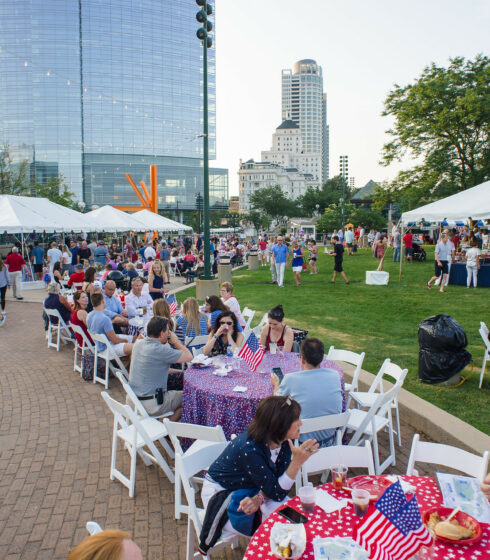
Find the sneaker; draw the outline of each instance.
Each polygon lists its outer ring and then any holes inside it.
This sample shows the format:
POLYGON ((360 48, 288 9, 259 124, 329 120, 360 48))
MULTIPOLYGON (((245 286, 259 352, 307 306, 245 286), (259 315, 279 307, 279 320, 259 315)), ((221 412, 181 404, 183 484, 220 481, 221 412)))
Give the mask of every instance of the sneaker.
POLYGON ((16 297, 17 300, 22 300, 25 298, 21 297, 16 297))

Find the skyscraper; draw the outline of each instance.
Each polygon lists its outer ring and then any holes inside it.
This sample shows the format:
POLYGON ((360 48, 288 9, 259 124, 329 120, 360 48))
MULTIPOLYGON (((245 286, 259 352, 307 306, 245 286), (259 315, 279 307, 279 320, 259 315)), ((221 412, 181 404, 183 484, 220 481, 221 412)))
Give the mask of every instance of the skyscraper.
POLYGON ((295 63, 293 70, 289 69, 282 70, 282 120, 290 119, 300 127, 302 139, 303 153, 309 155, 313 164, 318 168, 318 173, 314 177, 323 183, 329 176, 329 132, 327 122, 327 98, 323 91, 323 80, 321 67, 312 59, 304 59, 295 63))
MULTIPOLYGON (((139 204, 124 175, 128 171, 136 181, 144 180, 149 184, 149 164, 158 165, 159 209, 194 209, 196 193, 202 191, 202 47, 195 35, 198 25, 195 20, 196 4, 187 0, 164 2, 157 0, 80 0, 76 1, 34 0, 0 1, 0 146, 8 145, 14 161, 28 160, 31 178, 42 183, 50 176, 62 174, 71 191, 88 204, 139 204)), ((228 208, 228 170, 210 170, 210 203, 216 207, 228 208)), ((215 158, 215 53, 213 47, 208 51, 210 157, 215 158)))

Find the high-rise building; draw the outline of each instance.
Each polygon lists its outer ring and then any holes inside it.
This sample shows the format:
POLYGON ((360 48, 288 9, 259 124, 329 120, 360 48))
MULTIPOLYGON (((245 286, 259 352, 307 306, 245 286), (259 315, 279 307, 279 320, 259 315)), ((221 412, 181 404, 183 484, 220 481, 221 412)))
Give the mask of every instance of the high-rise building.
MULTIPOLYGON (((129 172, 136 182, 143 180, 149 185, 149 165, 158 165, 159 209, 194 209, 196 196, 203 189, 202 143, 202 44, 196 37, 196 4, 187 0, 146 0, 138 3, 133 0, 0 0, 0 147, 8 145, 14 163, 28 159, 31 179, 43 183, 50 176, 62 175, 70 190, 89 206, 105 204, 124 205, 139 203, 123 174, 129 172)), ((215 50, 208 49, 209 95, 209 157, 214 160, 216 141, 215 50)), ((210 205, 228 209, 228 171, 223 169, 210 169, 210 205)))
POLYGON ((282 71, 282 120, 291 120, 299 126, 301 133, 303 153, 315 159, 319 171, 315 178, 323 183, 329 178, 329 131, 327 123, 327 98, 323 91, 323 82, 322 69, 314 60, 305 59, 296 62, 293 69, 286 69, 282 71))

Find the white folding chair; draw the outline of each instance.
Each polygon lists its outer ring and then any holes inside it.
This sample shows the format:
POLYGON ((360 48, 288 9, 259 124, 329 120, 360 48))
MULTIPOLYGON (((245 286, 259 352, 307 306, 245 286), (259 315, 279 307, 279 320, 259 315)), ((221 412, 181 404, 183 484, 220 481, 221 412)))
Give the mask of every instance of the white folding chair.
POLYGON ((186 334, 185 339, 184 345, 190 350, 193 351, 194 348, 199 347, 200 347, 206 344, 208 340, 208 336, 207 334, 205 335, 187 336, 186 334))
POLYGON ((484 353, 482 366, 479 383, 479 388, 481 389, 487 361, 490 359, 490 347, 489 332, 488 328, 484 322, 480 322, 480 327, 479 332, 482 338, 484 345, 484 353))
POLYGON ((411 450, 406 475, 418 475, 418 471, 414 467, 415 462, 420 462, 440 465, 463 472, 475 478, 482 483, 487 473, 489 459, 489 451, 485 451, 482 456, 477 455, 453 446, 436 443, 420 441, 420 434, 415 434, 413 438, 411 450))
POLYGON ((115 369, 110 362, 113 360, 117 363, 117 367, 124 372, 127 377, 129 377, 129 373, 115 352, 110 341, 105 334, 97 334, 90 331, 90 335, 94 342, 95 353, 94 362, 94 370, 93 383, 98 382, 104 384, 105 388, 108 389, 109 383, 109 369, 114 373, 115 369), (97 367, 99 357, 105 360, 105 377, 99 377, 97 367), (97 343, 98 342, 105 345, 105 349, 101 351, 97 343))
POLYGON ((258 338, 260 338, 260 333, 262 329, 263 326, 267 323, 268 317, 268 312, 266 312, 263 316, 260 322, 257 326, 252 329, 251 329, 257 337, 258 338))
POLYGON ((358 390, 358 380, 365 355, 365 351, 360 354, 351 351, 339 349, 335 349, 332 345, 328 352, 327 359, 334 361, 342 361, 356 366, 351 383, 345 383, 345 392, 356 391, 358 390))
POLYGON ((60 341, 64 344, 68 342, 73 342, 68 325, 65 323, 58 310, 44 308, 44 312, 47 314, 49 322, 47 335, 48 347, 53 347, 60 351, 60 341), (56 337, 56 342, 53 342, 53 332, 56 337), (57 321, 53 322, 54 318, 57 321))
POLYGON ((103 531, 103 530, 99 524, 93 521, 89 521, 86 525, 86 528, 89 533, 90 536, 97 534, 103 531))
POLYGON ((142 418, 128 405, 123 405, 109 396, 107 392, 103 391, 102 396, 112 412, 114 416, 112 450, 110 474, 111 480, 117 479, 129 489, 129 497, 133 498, 134 494, 136 471, 136 459, 138 454, 145 459, 147 465, 152 462, 160 466, 170 481, 174 483, 174 475, 171 469, 155 445, 155 441, 163 442, 168 433, 163 423, 152 417, 142 418), (130 478, 126 477, 116 466, 118 437, 123 442, 131 457, 130 478))
MULTIPOLYGON (((221 426, 211 427, 179 422, 174 422, 164 419, 163 421, 175 450, 175 454, 186 456, 215 443, 228 443, 221 426), (189 448, 184 452, 181 446, 179 438, 186 438, 195 440, 189 448)), ((182 504, 182 489, 179 475, 177 461, 175 467, 175 518, 180 519, 182 513, 188 514, 188 506, 182 504)), ((195 477, 193 483, 202 482, 203 480, 195 477)))
POLYGON ((75 325, 70 322, 70 328, 83 339, 81 348, 75 338, 74 366, 74 371, 78 371, 82 377, 83 371, 83 358, 86 352, 90 352, 95 355, 95 350, 94 346, 90 341, 83 330, 79 325, 75 325), (78 365, 78 351, 80 348, 80 365, 78 365))
POLYGON ((320 472, 324 472, 330 470, 333 465, 341 464, 351 468, 367 468, 369 475, 375 475, 375 469, 370 441, 366 440, 363 446, 337 445, 319 449, 317 453, 311 456, 303 465, 301 470, 303 486, 307 485, 308 481, 308 475, 320 472))
POLYGON ((246 324, 243 330, 245 332, 249 332, 251 329, 251 324, 256 312, 247 307, 246 306, 242 312, 242 316, 246 322, 246 324))
MULTIPOLYGON (((196 475, 207 469, 226 447, 227 443, 221 442, 207 446, 191 454, 176 455, 176 466, 179 477, 184 490, 188 505, 187 546, 186 559, 202 558, 201 554, 195 550, 195 537, 200 535, 205 514, 205 510, 197 507, 195 499, 196 490, 193 480, 196 475)), ((220 539, 212 549, 208 553, 206 558, 210 558, 210 553, 218 550, 226 546, 237 546, 238 542, 237 535, 223 531, 220 539)))
POLYGON ((374 457, 376 474, 380 474, 390 465, 395 465, 396 461, 391 410, 391 404, 398 394, 402 384, 397 382, 393 388, 384 393, 378 394, 375 401, 368 411, 357 409, 351 409, 347 429, 354 431, 348 445, 356 446, 367 439, 373 443, 373 453, 374 457), (390 453, 383 463, 380 465, 377 435, 382 429, 388 429, 390 453))
MULTIPOLYGON (((354 400, 356 404, 362 408, 366 408, 371 407, 378 395, 383 393, 383 379, 387 376, 393 378, 398 383, 402 384, 407 374, 408 370, 402 369, 397 365, 392 363, 390 359, 386 359, 383 363, 379 371, 369 389, 368 392, 360 392, 352 390, 349 394, 347 406, 349 405, 350 399, 354 400)), ((399 415, 398 402, 396 397, 391 404, 391 409, 395 411, 396 423, 396 429, 398 444, 401 447, 401 436, 399 415)))

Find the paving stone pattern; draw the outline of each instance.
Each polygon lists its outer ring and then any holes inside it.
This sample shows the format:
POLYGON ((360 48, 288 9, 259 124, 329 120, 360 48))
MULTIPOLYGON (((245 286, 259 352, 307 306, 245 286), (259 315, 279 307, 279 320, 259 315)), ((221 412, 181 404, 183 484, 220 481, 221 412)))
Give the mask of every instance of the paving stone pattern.
MULTIPOLYGON (((129 532, 142 549, 144 558, 152 560, 185 558, 187 519, 176 521, 173 516, 173 486, 156 466, 146 467, 138 457, 135 498, 130 500, 127 488, 109 478, 113 417, 101 397, 102 385, 84 382, 73 370, 73 345, 67 345, 58 352, 54 349, 47 349, 41 318, 41 307, 38 303, 8 302, 6 323, 0 331, 0 557, 6 560, 60 560, 66 558, 69 550, 87 536, 86 521, 94 520, 104 528, 119 528, 129 532)), ((413 431, 403 423, 402 430, 404 446, 397 449, 397 466, 393 472, 405 472, 413 431)), ((245 541, 238 550, 227 550, 215 558, 241 559, 246 545, 245 541)), ((129 454, 120 446, 117 465, 129 474, 129 454)), ((122 402, 123 395, 117 379, 111 379, 109 393, 122 402)), ((383 448, 386 444, 384 435, 381 439, 383 448)))

